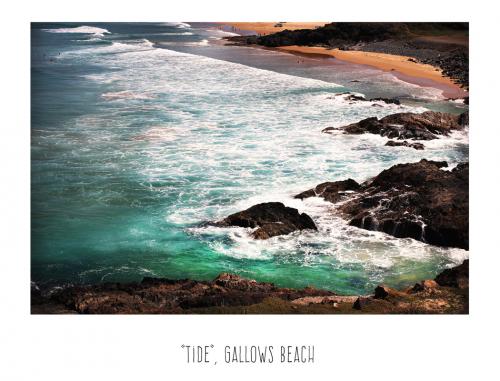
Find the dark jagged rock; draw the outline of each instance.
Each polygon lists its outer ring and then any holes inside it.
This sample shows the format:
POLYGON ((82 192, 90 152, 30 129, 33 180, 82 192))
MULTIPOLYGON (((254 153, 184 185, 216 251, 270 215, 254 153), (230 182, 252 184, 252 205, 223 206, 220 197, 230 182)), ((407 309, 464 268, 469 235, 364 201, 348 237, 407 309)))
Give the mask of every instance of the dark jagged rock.
POLYGON ((411 238, 436 245, 456 247, 468 249, 469 230, 468 163, 462 163, 450 171, 441 169, 447 167, 447 163, 422 159, 419 163, 400 164, 383 171, 376 177, 360 185, 356 183, 348 188, 344 184, 351 184, 352 180, 341 182, 319 184, 316 188, 304 192, 294 197, 301 198, 316 196, 322 197, 331 202, 345 201, 337 210, 348 220, 350 225, 369 230, 381 231, 399 238, 411 238), (345 189, 353 190, 351 193, 345 193, 345 189))
MULTIPOLYGON (((337 128, 347 134, 362 134, 367 133, 378 134, 393 139, 401 139, 429 140, 438 138, 438 135, 448 135, 451 131, 462 129, 468 121, 468 114, 456 115, 445 113, 428 111, 420 114, 412 113, 399 113, 390 115, 380 119, 375 117, 371 117, 343 127, 337 128)), ((327 128, 322 132, 331 132, 333 128, 327 128)))
POLYGON ((447 165, 443 162, 433 162, 424 159, 417 163, 396 165, 382 172, 364 187, 359 197, 345 203, 341 208, 344 213, 351 217, 350 224, 364 229, 382 231, 397 237, 403 238, 408 237, 436 245, 457 247, 468 249, 469 210, 468 183, 468 164, 464 164, 451 171, 447 171, 439 169, 447 165))
POLYGON ((270 202, 255 205, 246 210, 231 215, 216 223, 217 226, 236 226, 248 228, 259 228, 252 233, 254 238, 259 239, 266 239, 275 236, 288 234, 298 230, 309 229, 318 230, 310 217, 304 213, 300 214, 297 209, 287 207, 283 204, 278 202, 270 202))
POLYGON ((469 287, 469 260, 465 260, 461 265, 450 269, 446 269, 435 278, 435 280, 439 285, 444 286, 455 287, 463 289, 469 287))
POLYGON ((366 297, 358 297, 354 303, 353 305, 353 309, 360 310, 364 308, 370 301, 370 299, 366 297))
POLYGON ((392 140, 390 140, 384 145, 387 146, 403 146, 413 148, 417 150, 424 150, 425 146, 421 143, 409 143, 407 140, 400 142, 392 140))
POLYGON ((310 197, 322 197, 326 200, 330 202, 337 202, 345 195, 350 191, 358 190, 360 186, 355 180, 351 179, 346 180, 333 182, 327 182, 320 184, 314 188, 301 193, 293 197, 298 199, 302 199, 310 197))
POLYGON ((109 283, 93 285, 67 287, 51 292, 44 292, 32 286, 31 309, 32 314, 159 314, 198 313, 231 313, 235 314, 252 313, 346 313, 391 314, 424 313, 468 313, 468 261, 453 269, 446 270, 437 276, 436 280, 441 279, 443 284, 426 279, 414 287, 403 290, 396 290, 383 285, 377 287, 373 295, 359 296, 338 296, 334 292, 308 287, 301 289, 280 288, 271 283, 257 281, 241 277, 235 274, 223 273, 211 281, 179 280, 145 278, 139 283, 109 283))
POLYGON ((394 104, 399 105, 401 104, 400 100, 399 100, 395 98, 384 98, 378 97, 380 98, 373 98, 368 101, 374 102, 377 101, 381 101, 387 104, 394 104))
MULTIPOLYGON (((332 97, 328 98, 329 99, 336 97, 344 97, 345 100, 352 101, 373 102, 383 102, 387 104, 394 104, 399 105, 402 103, 396 98, 384 98, 382 97, 367 99, 362 95, 354 94, 350 92, 343 92, 337 94, 332 97)), ((349 81, 352 82, 360 82, 358 81, 349 81)))
POLYGON ((458 123, 462 126, 468 126, 469 124, 469 112, 467 111, 459 115, 458 123))
POLYGON ((366 98, 364 96, 360 95, 353 94, 349 94, 346 98, 347 100, 354 101, 366 101, 366 98))

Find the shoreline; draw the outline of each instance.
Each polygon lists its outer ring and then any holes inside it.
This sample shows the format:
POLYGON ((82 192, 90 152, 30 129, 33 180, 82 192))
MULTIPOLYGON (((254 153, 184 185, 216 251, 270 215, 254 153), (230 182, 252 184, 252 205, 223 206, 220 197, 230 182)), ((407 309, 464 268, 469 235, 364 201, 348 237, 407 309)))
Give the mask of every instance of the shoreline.
POLYGON ((383 53, 378 53, 362 51, 347 51, 336 49, 329 49, 322 47, 310 46, 294 46, 284 46, 273 48, 265 48, 272 50, 298 55, 312 56, 328 58, 333 58, 350 63, 369 66, 392 74, 397 78, 405 82, 411 83, 423 87, 431 87, 436 88, 442 91, 445 98, 462 98, 468 96, 468 91, 464 89, 450 78, 442 75, 443 71, 429 64, 424 64, 412 61, 410 57, 383 53))

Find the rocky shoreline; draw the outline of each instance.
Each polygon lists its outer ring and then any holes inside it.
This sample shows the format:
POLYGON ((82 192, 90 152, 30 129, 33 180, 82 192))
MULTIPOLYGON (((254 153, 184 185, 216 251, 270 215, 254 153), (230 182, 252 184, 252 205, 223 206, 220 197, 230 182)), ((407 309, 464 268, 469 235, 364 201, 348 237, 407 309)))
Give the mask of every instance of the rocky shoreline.
POLYGON ((145 278, 139 283, 107 283, 99 285, 75 286, 45 294, 36 287, 31 288, 31 314, 38 314, 285 314, 440 314, 468 314, 468 260, 459 266, 443 271, 433 280, 425 280, 403 290, 396 290, 380 284, 371 295, 357 296, 347 296, 337 295, 333 292, 309 287, 299 290, 287 288, 280 288, 271 283, 258 282, 232 274, 223 273, 211 281, 176 280, 145 278))
MULTIPOLYGON (((366 230, 379 231, 400 238, 410 238, 434 245, 449 247, 456 247, 468 250, 469 244, 469 162, 459 163, 455 168, 449 169, 448 163, 423 159, 415 163, 398 164, 387 169, 361 184, 352 179, 322 183, 311 189, 303 191, 293 197, 301 200, 311 197, 320 197, 334 205, 333 212, 347 220, 349 224, 366 230)), ((338 131, 348 134, 358 134, 371 133, 392 138, 385 145, 394 146, 402 145, 416 149, 424 149, 424 145, 413 141, 429 140, 448 135, 453 131, 465 128, 469 124, 468 112, 458 115, 430 111, 419 114, 411 113, 392 114, 380 119, 373 117, 339 128, 328 127, 322 131, 328 133, 338 131)), ((305 229, 318 230, 311 216, 277 202, 269 202, 255 205, 248 209, 231 215, 219 221, 213 222, 215 226, 236 226, 255 229, 251 234, 253 238, 264 239, 305 229)))

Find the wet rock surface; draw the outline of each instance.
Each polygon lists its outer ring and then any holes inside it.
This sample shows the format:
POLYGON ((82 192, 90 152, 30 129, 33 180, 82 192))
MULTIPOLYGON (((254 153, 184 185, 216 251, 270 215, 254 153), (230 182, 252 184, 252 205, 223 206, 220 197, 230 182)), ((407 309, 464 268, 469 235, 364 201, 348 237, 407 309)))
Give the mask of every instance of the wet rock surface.
POLYGON ((455 287, 459 288, 464 289, 469 287, 469 260, 465 260, 462 265, 449 269, 445 270, 437 276, 435 280, 439 285, 444 286, 455 287))
POLYGON ((426 140, 437 139, 439 135, 447 136, 451 131, 463 129, 468 123, 468 113, 464 113, 460 115, 430 111, 419 114, 415 113, 399 113, 390 115, 379 119, 375 117, 371 117, 349 125, 337 128, 329 127, 321 132, 330 133, 340 130, 347 134, 362 134, 367 133, 376 134, 393 139, 403 140, 403 139, 426 140))
MULTIPOLYGON (((340 214, 349 221, 350 225, 369 230, 381 231, 399 238, 413 238, 430 244, 468 249, 469 243, 469 203, 468 190, 469 186, 468 163, 462 163, 452 170, 442 170, 447 167, 447 162, 439 162, 422 159, 420 162, 396 165, 382 172, 374 178, 364 183, 344 202, 337 209, 340 214)), ((340 200, 338 193, 333 196, 326 195, 325 199, 335 203, 340 200)), ((300 194, 301 198, 310 197, 318 193, 310 190, 300 194)))
POLYGON ((342 199, 346 195, 350 194, 350 191, 358 190, 360 186, 357 182, 352 179, 347 179, 347 180, 332 182, 327 182, 320 184, 314 188, 301 193, 293 197, 298 199, 302 199, 310 197, 321 197, 328 201, 333 203, 338 201, 342 199))
POLYGON ((300 214, 297 209, 287 207, 283 204, 279 202, 270 202, 255 205, 246 210, 231 215, 214 224, 217 226, 237 226, 247 228, 257 228, 251 235, 257 239, 265 239, 276 236, 289 234, 295 231, 307 229, 317 230, 316 226, 310 216, 304 213, 300 214))
POLYGON ((418 150, 424 150, 425 148, 425 146, 421 143, 411 143, 405 140, 400 142, 392 140, 390 140, 384 145, 387 146, 395 147, 400 146, 409 147, 418 150))
POLYGON ((46 293, 42 292, 36 287, 32 287, 31 300, 31 314, 170 314, 189 313, 193 314, 218 313, 240 314, 253 313, 257 314, 268 313, 312 313, 343 314, 364 313, 368 314, 439 313, 468 313, 468 260, 456 268, 446 270, 436 277, 436 281, 426 280, 404 290, 396 290, 384 285, 378 286, 372 295, 358 296, 340 296, 333 292, 309 287, 301 289, 280 288, 271 283, 259 282, 241 277, 235 274, 222 273, 211 281, 177 280, 145 278, 139 283, 110 283, 95 285, 69 287, 46 293), (456 287, 454 282, 443 281, 444 285, 440 284, 440 279, 457 279, 456 274, 460 274, 460 286, 456 287))

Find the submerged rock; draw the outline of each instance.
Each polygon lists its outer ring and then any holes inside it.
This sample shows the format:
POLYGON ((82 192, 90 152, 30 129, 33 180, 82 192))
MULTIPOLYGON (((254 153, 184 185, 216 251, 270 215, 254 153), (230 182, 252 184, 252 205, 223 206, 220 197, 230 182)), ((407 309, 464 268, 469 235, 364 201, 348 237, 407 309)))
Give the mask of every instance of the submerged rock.
POLYGON ((405 140, 400 142, 392 140, 390 140, 384 145, 387 146, 403 146, 413 148, 417 150, 424 150, 425 146, 421 143, 409 143, 409 142, 405 140))
POLYGON ((321 132, 331 132, 334 130, 340 130, 347 134, 362 134, 366 133, 377 134, 393 139, 401 139, 430 140, 438 138, 438 135, 448 135, 451 131, 463 129, 464 125, 468 125, 468 114, 456 115, 445 113, 428 111, 420 114, 412 113, 399 113, 390 115, 380 119, 373 117, 339 128, 326 128, 321 132))
POLYGON ((316 226, 310 216, 304 213, 300 214, 297 209, 286 207, 283 203, 277 202, 269 202, 255 205, 246 210, 231 215, 216 223, 215 226, 236 226, 248 228, 258 228, 252 234, 255 239, 266 239, 275 236, 289 234, 297 230, 311 229, 317 230, 316 226))

